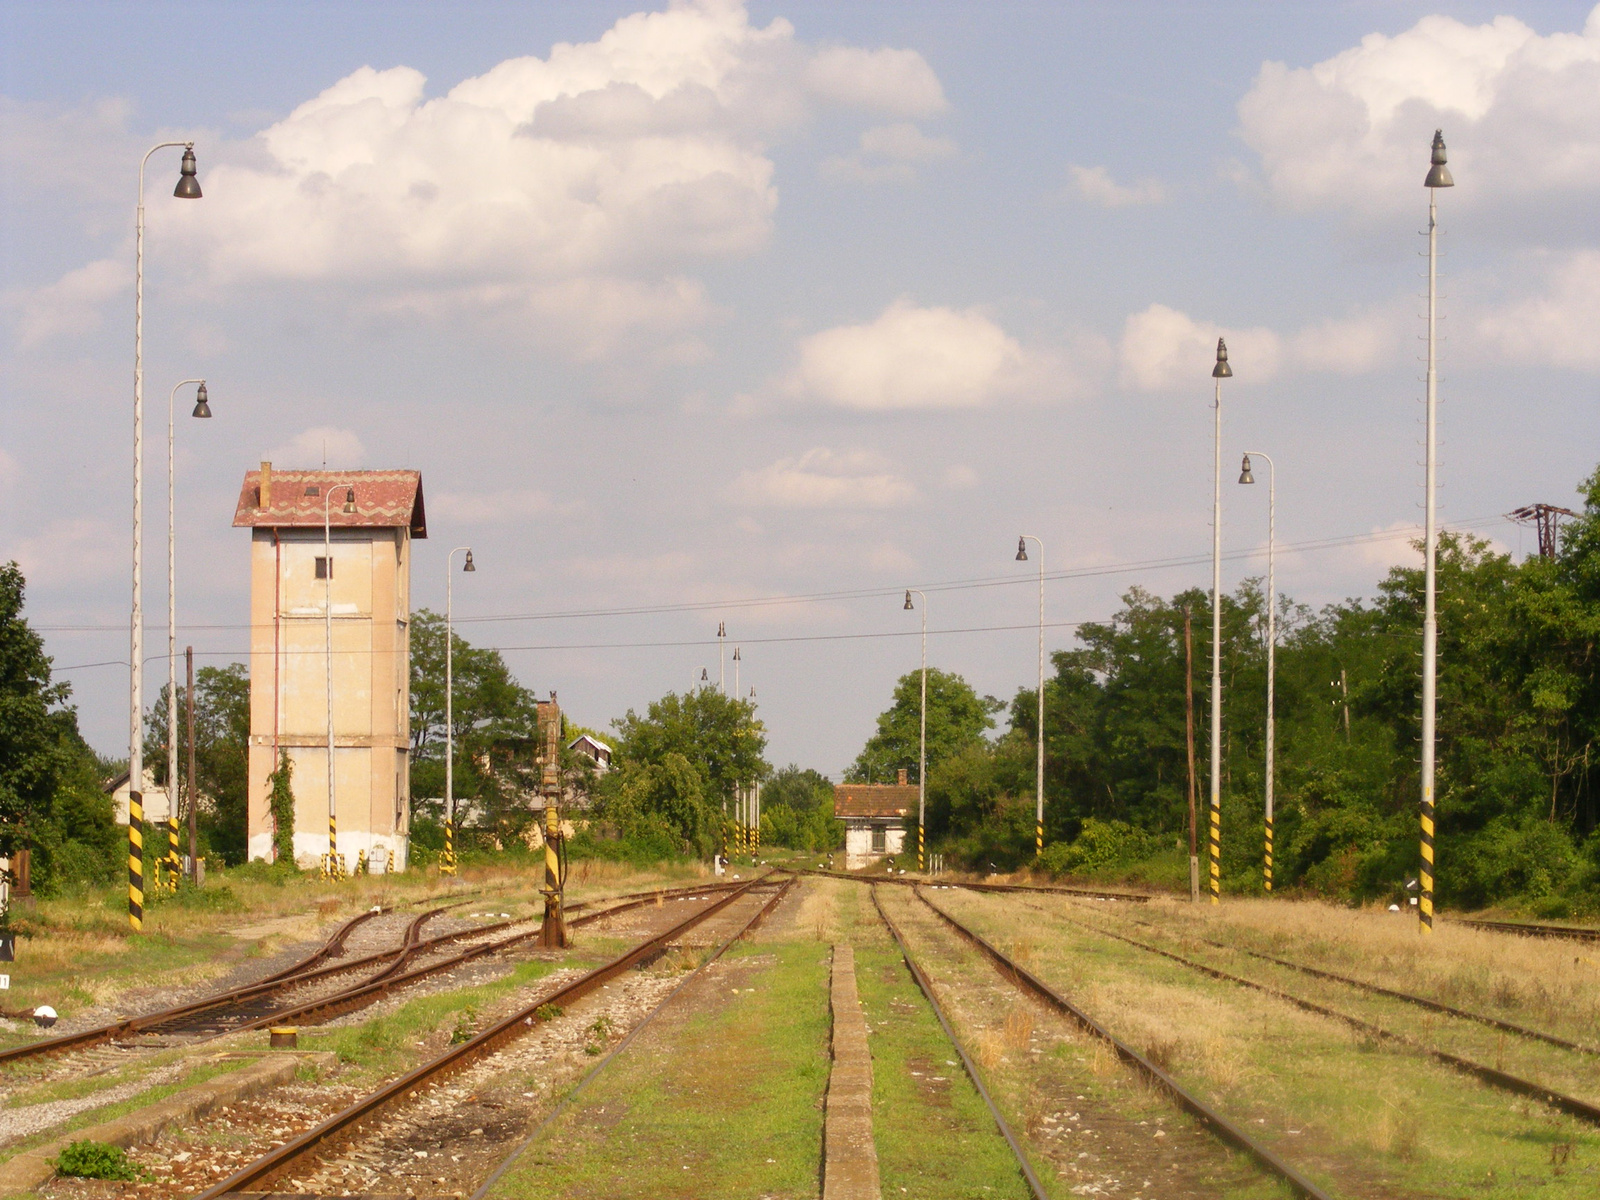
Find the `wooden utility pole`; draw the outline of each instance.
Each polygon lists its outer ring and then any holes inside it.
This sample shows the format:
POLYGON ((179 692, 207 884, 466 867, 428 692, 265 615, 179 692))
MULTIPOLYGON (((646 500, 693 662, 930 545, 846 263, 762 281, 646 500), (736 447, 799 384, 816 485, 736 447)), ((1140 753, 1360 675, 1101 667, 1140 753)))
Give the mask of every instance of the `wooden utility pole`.
POLYGON ((1184 606, 1184 633, 1186 664, 1186 690, 1187 792, 1191 902, 1198 902, 1200 879, 1197 848, 1196 805, 1195 738, 1193 696, 1192 614, 1190 607, 1184 606))
POLYGON ((194 730, 194 667, 192 646, 188 646, 185 653, 187 680, 185 699, 187 751, 187 815, 189 842, 189 874, 191 883, 199 884, 199 871, 197 851, 197 817, 196 753, 194 730))

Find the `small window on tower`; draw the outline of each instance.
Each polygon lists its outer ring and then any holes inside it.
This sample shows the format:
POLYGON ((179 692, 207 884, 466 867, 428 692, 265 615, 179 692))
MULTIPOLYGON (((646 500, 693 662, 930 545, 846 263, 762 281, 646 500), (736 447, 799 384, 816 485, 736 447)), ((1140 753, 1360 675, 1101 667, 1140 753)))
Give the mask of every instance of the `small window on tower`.
POLYGON ((330 557, 319 556, 315 557, 315 578, 320 580, 332 578, 332 561, 330 557))

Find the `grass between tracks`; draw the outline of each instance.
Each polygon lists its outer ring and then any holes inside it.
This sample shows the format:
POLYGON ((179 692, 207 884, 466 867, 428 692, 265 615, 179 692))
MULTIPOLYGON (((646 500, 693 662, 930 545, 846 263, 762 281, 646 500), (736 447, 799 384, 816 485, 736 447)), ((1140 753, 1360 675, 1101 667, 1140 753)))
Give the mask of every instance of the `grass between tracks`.
POLYGON ((618 1061, 601 1073, 568 1112, 518 1160, 492 1193, 499 1197, 563 1196, 564 1200, 633 1196, 693 1200, 816 1197, 822 1118, 821 1105, 828 1075, 827 949, 812 941, 741 944, 685 991, 618 1061))
POLYGON ((1535 1102, 1495 1089, 1417 1053, 1358 1033, 1342 1023, 1307 1013, 1261 993, 1205 977, 1179 964, 1068 924, 1051 914, 1024 909, 1008 898, 941 891, 937 902, 997 942, 1027 928, 1038 946, 1035 970, 1272 1147, 1343 1196, 1441 1195, 1507 1200, 1593 1197, 1600 1188, 1600 1130, 1535 1102))
MULTIPOLYGON (((51 1004, 65 1021, 96 1007, 109 1009, 150 993, 214 981, 249 961, 324 939, 342 922, 376 904, 418 906, 481 895, 533 897, 543 876, 519 863, 486 864, 465 869, 455 880, 419 870, 392 875, 358 877, 337 883, 321 880, 312 872, 292 874, 255 864, 211 874, 203 888, 149 898, 142 934, 128 931, 125 888, 102 889, 39 900, 34 908, 13 910, 17 961, 7 965, 12 990, 0 994, 4 1007, 16 1011, 51 1004)), ((700 864, 669 864, 645 870, 614 863, 582 862, 574 865, 568 888, 569 901, 697 880, 708 873, 700 864)), ((50 1036, 28 1022, 0 1020, 0 1049, 50 1036)))

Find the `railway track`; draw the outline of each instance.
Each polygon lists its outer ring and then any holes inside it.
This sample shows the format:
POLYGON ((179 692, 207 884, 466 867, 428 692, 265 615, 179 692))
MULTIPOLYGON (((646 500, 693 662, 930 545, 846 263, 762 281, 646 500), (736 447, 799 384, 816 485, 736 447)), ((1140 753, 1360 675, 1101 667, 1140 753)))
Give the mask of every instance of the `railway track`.
POLYGON ((1593 943, 1600 942, 1600 929, 1540 923, 1514 922, 1480 919, 1452 917, 1447 919, 1450 923, 1487 931, 1542 938, 1560 938, 1593 943))
MULTIPOLYGON (((782 897, 788 886, 765 878, 718 889, 696 888, 690 893, 708 896, 710 903, 658 933, 654 933, 610 961, 539 995, 498 1019, 477 1034, 370 1093, 200 1193, 196 1200, 213 1200, 225 1196, 269 1191, 278 1180, 288 1179, 294 1188, 330 1157, 344 1154, 380 1113, 385 1119, 379 1137, 397 1120, 396 1113, 411 1100, 443 1085, 450 1077, 492 1061, 532 1029, 560 1016, 565 1007, 612 983, 634 967, 649 964, 702 925, 747 897, 761 900, 756 912, 736 927, 735 938, 761 920, 782 897)), ((654 902, 651 896, 629 902, 629 908, 654 902)), ((596 1069, 626 1047, 625 1039, 596 1069)), ((619 911, 615 909, 585 918, 594 921, 619 911)), ((718 956, 733 939, 729 937, 714 953, 718 956)))
MULTIPOLYGON (((522 943, 538 935, 537 919, 507 920, 423 938, 420 930, 430 920, 471 900, 430 909, 410 921, 398 946, 346 961, 333 961, 353 930, 379 913, 369 911, 345 923, 315 953, 260 981, 147 1014, 79 1032, 41 1040, 0 1052, 0 1064, 62 1053, 148 1034, 209 1038, 286 1022, 317 1023, 375 1002, 393 990, 522 943), (482 943, 429 964, 406 969, 408 964, 451 943, 502 931, 519 924, 529 924, 528 930, 496 941, 482 943), (323 996, 294 1003, 291 993, 367 967, 379 967, 374 975, 323 996)), ((619 902, 575 918, 568 923, 575 928, 659 900, 726 890, 740 885, 708 884, 691 887, 665 888, 616 898, 619 902)), ((589 904, 576 903, 568 911, 587 909, 589 904)))
MULTIPOLYGON (((1339 983, 1375 996, 1396 1000, 1439 1013, 1455 1017, 1559 1048, 1590 1056, 1600 1056, 1600 1047, 1579 1043, 1536 1029, 1489 1015, 1464 1009, 1400 990, 1378 985, 1361 979, 1243 947, 1200 937, 1186 932, 1185 937, 1210 947, 1271 963, 1312 977, 1339 983)), ((1166 932, 1152 922, 1134 921, 1142 927, 1161 932, 1166 932)))
MULTIPOLYGON (((1073 896, 1106 900, 1146 903, 1151 899, 1150 894, 1063 886, 1008 884, 968 881, 943 880, 934 886, 958 887, 967 890, 1000 894, 1009 893, 1031 893, 1073 896)), ((817 869, 801 869, 800 874, 871 884, 884 883, 913 888, 928 885, 931 881, 923 877, 873 876, 817 869)))
MULTIPOLYGON (((1341 1022, 1373 1038, 1405 1047, 1510 1093, 1530 1098, 1600 1127, 1600 1106, 1549 1086, 1438 1048, 1411 1036, 1266 983, 1232 973, 1167 949, 1091 923, 1063 916, 1062 920, 1098 935, 1116 940, 1169 960, 1216 979, 1261 992, 1309 1012, 1341 1022)), ((954 925, 956 920, 923 896, 923 900, 954 925)))
MULTIPOLYGON (((1219 1141, 1252 1157, 1259 1167, 1305 1200, 1331 1200, 1330 1195, 1298 1168, 1193 1093, 1165 1069, 1121 1039, 1102 1023, 933 901, 918 887, 912 892, 917 900, 960 938, 980 951, 993 965, 1001 979, 1017 991, 1039 1001, 1109 1047, 1116 1056, 1208 1129, 1219 1141)), ((904 954, 905 942, 896 934, 904 954)))

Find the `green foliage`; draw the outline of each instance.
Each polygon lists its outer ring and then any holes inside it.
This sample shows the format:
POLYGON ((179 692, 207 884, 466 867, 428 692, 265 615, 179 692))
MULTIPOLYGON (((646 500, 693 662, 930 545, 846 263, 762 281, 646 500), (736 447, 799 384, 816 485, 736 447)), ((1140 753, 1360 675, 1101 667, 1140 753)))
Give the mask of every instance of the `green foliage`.
POLYGON ((720 847, 724 815, 735 788, 764 778, 771 770, 762 757, 766 729, 755 716, 755 704, 705 688, 681 696, 671 693, 650 704, 643 717, 632 710, 614 723, 618 731, 611 771, 597 782, 598 812, 619 843, 612 851, 601 849, 601 839, 591 836, 573 850, 640 862, 652 854, 658 859, 685 855, 708 857, 720 847))
MULTIPOLYGON (((215 855, 231 866, 246 858, 250 684, 246 667, 238 662, 222 667, 200 667, 196 672, 194 715, 196 773, 200 802, 196 824, 201 853, 215 855)), ((168 688, 164 686, 147 719, 144 754, 158 784, 167 786, 167 757, 166 748, 168 688)), ((180 685, 178 692, 180 771, 187 757, 187 688, 180 685)))
POLYGON ((89 1140, 79 1140, 68 1144, 52 1163, 61 1176, 80 1178, 134 1181, 144 1179, 147 1173, 129 1159, 122 1148, 89 1140))
POLYGON ((51 659, 43 653, 43 641, 22 616, 26 584, 15 562, 0 566, 0 852, 8 855, 24 845, 33 849, 32 881, 36 890, 44 894, 107 883, 115 878, 122 860, 121 838, 114 823, 112 802, 100 785, 111 766, 100 762, 79 736, 75 712, 68 704, 69 684, 51 680, 51 659))
POLYGON ((1046 848, 1039 860, 1041 866, 1055 874, 1090 874, 1128 866, 1155 853, 1161 840, 1157 836, 1118 820, 1104 821, 1091 817, 1083 821, 1079 834, 1072 842, 1056 843, 1046 848))
MULTIPOLYGON (((1436 777, 1438 892, 1442 904, 1467 906, 1507 903, 1549 914, 1600 910, 1600 470, 1583 487, 1585 511, 1565 527, 1555 558, 1516 561, 1462 534, 1441 536, 1436 777)), ((1278 596, 1275 886, 1351 899, 1399 899, 1417 874, 1419 788, 1416 754, 1423 578, 1420 566, 1394 568, 1369 600, 1351 600, 1314 612, 1278 596)), ((1162 862, 1188 839, 1185 729, 1185 613, 1191 618, 1199 816, 1203 824, 1207 787, 1211 617, 1208 594, 1195 588, 1164 600, 1139 588, 1110 621, 1080 626, 1077 645, 1053 655, 1054 674, 1046 681, 1046 865, 1094 870, 1113 845, 1128 847, 1142 832, 1162 862)), ((935 758, 930 674, 929 830, 937 848, 980 865, 1018 866, 1032 858, 1032 753, 1039 734, 1033 689, 1019 690, 1010 708, 1010 731, 992 743, 974 735, 962 748, 935 758)), ((1264 836, 1265 596, 1259 580, 1247 580, 1222 605, 1223 773, 1220 779, 1224 886, 1234 891, 1260 888, 1264 836)), ((885 717, 852 774, 884 779, 893 764, 914 765, 915 674, 896 687, 896 718, 885 717)), ((1133 849, 1117 849, 1113 858, 1131 864, 1141 861, 1133 849)))
MULTIPOLYGON (((530 798, 540 782, 537 760, 543 749, 536 695, 516 681, 498 650, 474 647, 452 629, 451 650, 452 691, 451 718, 454 745, 453 792, 460 809, 473 814, 473 822, 507 842, 520 835, 534 817, 530 798)), ((411 789, 415 812, 441 822, 446 818, 441 807, 428 801, 445 795, 445 617, 424 608, 414 615, 411 626, 411 789)), ((583 763, 564 753, 563 766, 567 778, 585 778, 583 763)))
POLYGON ((277 769, 268 776, 269 788, 268 803, 275 827, 273 841, 277 862, 294 863, 295 800, 292 788, 292 763, 285 750, 281 755, 277 769))
MULTIPOLYGON (((877 718, 877 729, 845 775, 848 783, 894 783, 899 769, 907 770, 909 781, 917 783, 921 742, 922 676, 920 668, 898 679, 890 707, 877 718)), ((1003 703, 990 696, 980 697, 961 676, 929 667, 927 674, 927 699, 926 746, 930 779, 938 764, 968 748, 982 743, 987 731, 994 727, 994 714, 1004 710, 1003 703)))

